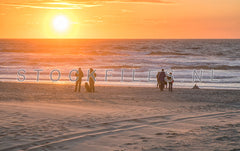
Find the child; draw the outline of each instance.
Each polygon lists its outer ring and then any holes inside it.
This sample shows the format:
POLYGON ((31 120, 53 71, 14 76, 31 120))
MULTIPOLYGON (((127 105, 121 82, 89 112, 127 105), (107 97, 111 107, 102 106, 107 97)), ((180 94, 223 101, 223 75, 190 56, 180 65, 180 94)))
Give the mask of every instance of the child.
POLYGON ((167 76, 167 81, 169 85, 169 91, 173 92, 172 91, 172 87, 174 80, 172 73, 171 71, 167 76))

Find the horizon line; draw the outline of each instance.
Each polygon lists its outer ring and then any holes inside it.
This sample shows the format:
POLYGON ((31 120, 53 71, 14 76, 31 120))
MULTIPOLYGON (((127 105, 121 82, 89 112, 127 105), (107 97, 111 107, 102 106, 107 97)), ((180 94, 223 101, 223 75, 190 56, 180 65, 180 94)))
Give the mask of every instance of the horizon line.
POLYGON ((0 40, 240 40, 240 38, 0 38, 0 40))

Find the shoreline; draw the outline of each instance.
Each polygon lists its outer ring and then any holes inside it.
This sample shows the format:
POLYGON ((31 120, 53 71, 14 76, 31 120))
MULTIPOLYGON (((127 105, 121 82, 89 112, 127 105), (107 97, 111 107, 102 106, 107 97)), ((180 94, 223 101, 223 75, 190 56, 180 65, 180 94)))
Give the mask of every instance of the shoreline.
POLYGON ((168 88, 164 88, 164 91, 161 92, 159 88, 154 87, 134 86, 127 86, 105 85, 101 85, 95 84, 95 93, 90 93, 86 91, 83 82, 81 88, 81 92, 74 92, 75 84, 67 84, 31 83, 18 83, 0 82, 0 101, 24 101, 37 102, 41 101, 48 102, 61 102, 66 103, 68 100, 76 101, 86 98, 93 99, 107 100, 111 100, 111 98, 117 99, 117 96, 124 96, 124 101, 129 99, 133 101, 138 100, 144 101, 145 100, 154 101, 158 100, 157 96, 163 99, 169 100, 170 99, 174 102, 180 100, 186 102, 193 102, 193 100, 200 98, 204 98, 204 102, 212 102, 222 101, 224 102, 223 98, 219 97, 226 95, 226 96, 230 95, 233 100, 237 100, 240 90, 218 89, 203 89, 181 88, 173 88, 173 92, 169 92, 168 88), (212 98, 212 100, 209 99, 212 98))
MULTIPOLYGON (((156 88, 156 83, 147 84, 143 82, 142 83, 132 82, 107 82, 109 83, 103 82, 96 82, 95 85, 97 87, 133 87, 140 88, 156 88)), ((220 87, 208 86, 204 86, 204 83, 191 83, 191 87, 189 86, 190 84, 188 83, 187 82, 187 86, 183 87, 184 86, 179 86, 178 84, 174 84, 173 87, 173 89, 192 89, 192 87, 196 84, 201 88, 199 89, 206 90, 233 90, 240 91, 240 87, 236 86, 237 87, 220 87)), ((34 84, 39 85, 37 84, 54 85, 70 85, 75 86, 75 82, 67 82, 63 81, 53 82, 36 82, 28 81, 20 82, 14 81, 16 82, 10 81, 0 81, 0 83, 25 84, 34 84)), ((82 87, 84 87, 84 83, 88 81, 83 81, 82 83, 82 87)), ((219 84, 221 84, 220 82, 219 84)), ((166 88, 165 89, 166 91, 166 88)))

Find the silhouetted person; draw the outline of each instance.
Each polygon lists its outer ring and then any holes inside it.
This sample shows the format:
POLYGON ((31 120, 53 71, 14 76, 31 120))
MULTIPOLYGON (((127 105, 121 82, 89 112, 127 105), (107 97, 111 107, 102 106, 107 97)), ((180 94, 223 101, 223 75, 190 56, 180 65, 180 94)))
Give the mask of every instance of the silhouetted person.
POLYGON ((160 89, 162 92, 164 87, 166 74, 165 73, 163 68, 162 70, 158 76, 158 80, 160 83, 160 89))
POLYGON ((89 74, 91 75, 93 73, 94 78, 92 76, 89 77, 89 82, 90 92, 95 92, 95 85, 94 87, 95 81, 94 79, 96 76, 96 72, 95 74, 94 71, 91 67, 90 70, 89 74))
POLYGON ((168 82, 167 81, 167 77, 165 77, 164 79, 164 83, 166 90, 167 88, 168 82))
POLYGON ((159 71, 156 76, 157 80, 157 88, 160 88, 160 80, 159 82, 158 77, 160 73, 159 71))
POLYGON ((81 91, 81 87, 82 77, 84 76, 82 71, 81 68, 79 68, 77 73, 75 75, 77 78, 75 88, 75 92, 77 92, 77 88, 79 93, 81 91), (78 89, 78 87, 79 87, 79 88, 78 89))
POLYGON ((166 81, 168 82, 169 86, 169 91, 173 92, 172 91, 172 88, 174 80, 172 73, 170 72, 167 76, 167 80, 166 81))

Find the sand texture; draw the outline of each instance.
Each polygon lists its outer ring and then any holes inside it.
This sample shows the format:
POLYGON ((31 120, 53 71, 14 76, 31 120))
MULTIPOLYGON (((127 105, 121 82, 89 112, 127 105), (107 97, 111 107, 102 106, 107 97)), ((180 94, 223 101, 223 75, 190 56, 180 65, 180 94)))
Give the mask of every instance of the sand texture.
POLYGON ((231 150, 233 151, 240 150, 240 91, 236 90, 211 90, 175 89, 172 93, 167 91, 161 92, 157 88, 100 86, 96 86, 96 93, 86 93, 83 88, 81 93, 74 92, 74 85, 46 84, 14 83, 8 83, 0 82, 0 151, 36 150, 71 151, 114 151, 129 150, 133 151, 184 150, 231 150))

